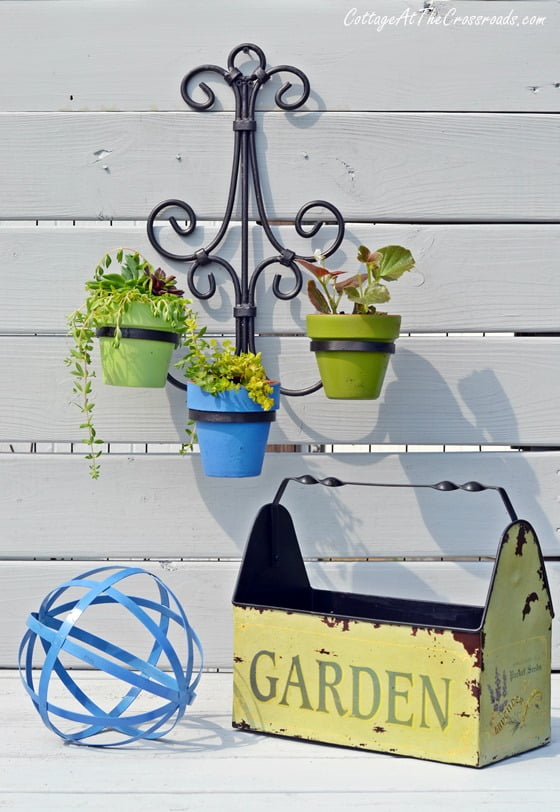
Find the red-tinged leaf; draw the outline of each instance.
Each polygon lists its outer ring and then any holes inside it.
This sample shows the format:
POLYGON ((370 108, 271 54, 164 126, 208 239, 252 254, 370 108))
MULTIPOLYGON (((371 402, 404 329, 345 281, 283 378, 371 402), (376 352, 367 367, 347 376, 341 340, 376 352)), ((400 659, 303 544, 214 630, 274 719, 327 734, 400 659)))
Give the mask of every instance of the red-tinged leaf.
POLYGON ((311 262, 304 259, 299 259, 299 258, 295 261, 304 267, 308 270, 314 273, 321 266, 317 266, 317 264, 311 262))
POLYGON ((309 280, 307 287, 308 296, 312 304, 319 312, 329 314, 331 310, 326 299, 317 286, 314 280, 309 280))
POLYGON ((336 282, 335 288, 339 293, 349 287, 359 287, 363 282, 367 280, 367 273, 359 273, 340 281, 336 282))
POLYGON ((295 260, 313 274, 316 278, 321 279, 327 276, 334 278, 344 274, 344 271, 332 271, 312 263, 306 260, 300 259, 295 260))
POLYGON ((366 260, 366 264, 374 264, 378 267, 383 257, 382 253, 378 251, 373 251, 375 252, 370 252, 366 260))
POLYGON ((382 254, 378 251, 372 251, 367 247, 361 244, 358 249, 357 256, 358 261, 371 266, 370 271, 378 268, 382 260, 382 254))

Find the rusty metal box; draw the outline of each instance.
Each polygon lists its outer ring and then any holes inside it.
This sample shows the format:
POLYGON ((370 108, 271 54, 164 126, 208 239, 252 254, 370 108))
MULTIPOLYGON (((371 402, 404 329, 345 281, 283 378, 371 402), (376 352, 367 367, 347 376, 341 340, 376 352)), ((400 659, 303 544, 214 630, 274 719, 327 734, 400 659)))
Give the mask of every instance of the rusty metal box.
MULTIPOLYGON (((382 487, 431 487, 439 490, 498 491, 511 518, 499 545, 485 606, 469 606, 325 591, 310 586, 291 515, 279 502, 289 480, 284 480, 273 502, 260 509, 249 539, 234 596, 234 687, 233 726, 240 729, 479 767, 550 742, 550 674, 552 603, 543 560, 535 532, 529 523, 518 518, 503 488, 470 483, 459 486, 446 482, 428 486, 386 485, 382 487)), ((318 480, 308 475, 292 479, 303 484, 370 485, 377 483, 345 483, 333 478, 318 480)))

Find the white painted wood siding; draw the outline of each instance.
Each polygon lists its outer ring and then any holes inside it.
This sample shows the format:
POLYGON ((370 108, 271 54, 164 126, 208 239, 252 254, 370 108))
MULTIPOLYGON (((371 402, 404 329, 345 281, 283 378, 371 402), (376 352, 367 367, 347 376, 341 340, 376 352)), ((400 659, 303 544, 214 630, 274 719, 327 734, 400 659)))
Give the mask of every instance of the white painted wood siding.
MULTIPOLYGON (((493 566, 488 562, 380 562, 354 563, 352 567, 339 562, 314 562, 307 565, 311 583, 318 588, 423 600, 432 600, 478 606, 484 606, 493 566)), ((232 622, 231 601, 240 562, 192 562, 160 561, 152 560, 139 563, 143 568, 155 573, 171 588, 185 608, 190 622, 202 641, 205 653, 205 663, 208 668, 232 669, 232 622)), ((95 562, 0 562, 0 576, 5 585, 4 594, 7 609, 5 617, 6 627, 0 639, 0 658, 7 667, 16 667, 18 643, 25 629, 25 620, 30 611, 36 611, 42 600, 49 591, 73 576, 95 567, 95 562)), ((131 650, 144 650, 146 634, 129 623, 122 612, 118 617, 101 607, 99 611, 88 612, 87 629, 131 650)), ((558 562, 548 564, 547 572, 553 594, 557 594, 560 587, 560 568, 558 562)), ((554 624, 553 661, 555 670, 560 667, 560 628, 557 620, 554 624)))
MULTIPOLYGON (((505 16, 513 9, 520 25, 473 25, 443 20, 450 4, 437 0, 422 12, 423 2, 411 3, 406 0, 379 0, 374 4, 361 4, 348 0, 310 0, 257 5, 251 0, 238 0, 233 14, 230 5, 222 0, 110 0, 110 4, 93 0, 39 0, 35 2, 1 2, 0 27, 4 35, 0 59, 2 75, 14 77, 0 88, 0 107, 7 111, 164 111, 185 109, 178 84, 191 68, 210 63, 224 65, 228 53, 239 43, 254 42, 264 50, 270 65, 293 64, 306 72, 313 86, 308 110, 455 111, 558 111, 560 104, 557 40, 560 12, 556 2, 527 0, 499 0, 491 2, 460 0, 457 16, 505 16), (407 9, 419 12, 414 22, 382 26, 382 17, 399 16, 407 9), (353 7, 359 12, 375 11, 381 22, 344 25, 357 17, 348 13, 353 7), (523 24, 524 17, 544 17, 542 24, 523 24)), ((279 80, 266 90, 262 105, 270 110, 279 80)), ((221 93, 220 100, 225 109, 232 109, 229 93, 221 93)))
MULTIPOLYGON (((416 268, 392 287, 391 309, 403 315, 402 332, 560 332, 560 287, 558 283, 558 257, 560 253, 560 225, 448 225, 364 224, 348 223, 344 246, 332 260, 333 267, 358 268, 354 253, 360 242, 372 247, 393 244, 408 245, 416 258, 416 268)), ((65 333, 67 315, 84 301, 83 283, 105 251, 131 245, 176 275, 184 288, 188 266, 159 257, 148 242, 144 221, 136 225, 98 223, 54 225, 40 221, 39 226, 10 222, 0 226, 0 286, 6 290, 14 276, 26 278, 26 285, 10 286, 10 296, 0 296, 0 334, 65 333)), ((305 315, 314 311, 304 294, 291 302, 279 302, 270 291, 275 273, 285 272, 284 289, 289 290, 293 281, 289 272, 275 265, 258 284, 257 331, 264 333, 305 333, 305 315)), ((227 280, 217 301, 194 304, 211 331, 222 332, 233 331, 232 292, 227 280)), ((162 242, 186 254, 211 241, 217 228, 203 223, 182 247, 170 241, 170 227, 162 227, 162 242)), ((276 234, 288 248, 309 254, 324 245, 318 237, 308 241, 299 238, 292 227, 276 227, 276 234)), ((258 225, 252 228, 254 247, 250 259, 253 264, 273 253, 258 225)), ((235 224, 220 256, 239 267, 239 226, 235 224)), ((326 226, 325 240, 333 238, 333 228, 326 226)), ((218 281, 222 278, 219 269, 213 268, 218 281)), ((202 274, 198 284, 205 286, 202 274)))
MULTIPOLYGON (((268 454, 262 477, 234 480, 225 489, 202 474, 198 458, 180 458, 175 454, 111 454, 103 459, 103 474, 97 483, 86 475, 86 463, 77 455, 51 454, 0 454, 0 478, 4 484, 0 497, 0 557, 24 559, 141 559, 153 557, 167 560, 240 558, 259 507, 271 501, 282 478, 307 472, 317 477, 336 476, 345 481, 429 483, 449 479, 462 483, 476 478, 487 484, 502 484, 510 494, 518 515, 532 521, 547 556, 560 556, 560 507, 557 483, 558 460, 555 453, 472 453, 346 454, 268 454), (83 516, 95 517, 95 521, 83 521, 83 516)), ((508 518, 496 493, 472 494, 408 490, 345 488, 337 491, 291 484, 283 501, 291 512, 305 555, 314 558, 450 558, 494 556, 508 518)))
MULTIPOLYGON (((447 479, 505 484, 519 513, 534 523, 546 554, 553 595, 559 603, 560 367, 560 170, 559 3, 524 0, 456 3, 458 16, 518 14, 519 25, 444 23, 450 4, 437 0, 420 12, 417 24, 344 25, 353 2, 314 0, 266 4, 240 0, 234 14, 226 0, 25 1, 0 3, 0 100, 0 569, 6 613, 0 622, 0 667, 12 667, 26 616, 58 582, 100 560, 142 561, 176 588, 204 643, 209 667, 231 667, 230 597, 247 535, 259 505, 269 501, 283 476, 305 473, 349 479, 429 482, 447 479), (179 96, 181 78, 200 63, 225 64, 230 49, 247 40, 262 46, 270 65, 293 64, 307 73, 313 91, 303 111, 286 115, 273 105, 278 76, 266 87, 259 105, 259 151, 268 213, 288 222, 308 199, 323 197, 339 207, 348 222, 347 240, 333 263, 353 265, 356 245, 406 244, 417 258, 417 269, 393 289, 392 310, 403 313, 403 331, 381 400, 365 404, 327 401, 320 392, 302 400, 284 400, 270 442, 302 446, 296 454, 268 454, 261 479, 226 483, 202 477, 198 457, 141 453, 146 444, 180 443, 186 416, 182 394, 172 388, 149 392, 96 386, 99 434, 123 452, 105 456, 101 481, 92 483, 75 444, 81 437, 66 368, 65 316, 83 301, 83 283, 104 251, 125 244, 158 261, 144 234, 149 211, 164 198, 181 197, 194 207, 201 223, 186 250, 205 244, 223 213, 232 154, 231 93, 220 87, 215 111, 203 115, 189 110, 179 96), (330 447, 344 442, 347 454, 308 453, 308 446, 330 447), (29 453, 50 445, 53 453, 29 453)), ((364 499, 351 490, 335 495, 318 492, 316 515, 306 493, 289 491, 289 501, 314 578, 322 587, 479 604, 484 600, 491 564, 485 559, 493 555, 506 522, 500 505, 485 495, 403 494, 364 499)), ((317 376, 304 334, 305 298, 280 303, 271 296, 272 271, 260 284, 257 328, 270 373, 289 387, 307 386, 317 376)), ((196 307, 215 333, 231 332, 231 289, 226 285, 217 300, 196 307)), ((307 247, 287 224, 274 226, 287 246, 310 253, 325 244, 316 237, 307 247)), ((378 0, 375 13, 395 17, 411 6, 404 0, 378 0)), ((258 225, 252 226, 255 259, 270 255, 258 225)), ((233 226, 223 256, 238 262, 238 226, 233 226)), ((559 635, 554 627, 554 667, 560 668, 559 635)), ((161 261, 184 281, 185 267, 161 261)))
MULTIPOLYGON (((321 391, 305 398, 285 399, 271 428, 270 443, 388 443, 494 445, 560 445, 558 406, 560 395, 560 338, 476 337, 427 337, 401 337, 387 374, 383 396, 377 401, 342 402, 327 400, 321 391)), ((0 441, 78 441, 82 435, 78 410, 72 402, 70 374, 62 361, 71 346, 68 339, 60 337, 7 336, 1 339, 0 379, 18 381, 18 387, 7 387, 0 402, 0 441)), ((132 390, 102 386, 99 369, 96 384, 96 421, 100 437, 108 442, 183 442, 186 415, 184 393, 168 385, 165 389, 132 390)), ((319 379, 308 338, 265 337, 259 341, 269 374, 291 388, 307 387, 319 379)))
MULTIPOLYGON (((336 205, 348 221, 557 222, 560 218, 559 156, 560 118, 541 114, 374 113, 358 111, 354 113, 257 113, 257 155, 268 158, 263 177, 269 218, 291 219, 308 200, 323 199, 336 205)), ((231 168, 232 144, 232 113, 201 113, 195 116, 178 113, 13 113, 2 116, 3 141, 0 150, 0 170, 4 192, 0 201, 0 219, 137 219, 146 217, 157 203, 172 198, 186 199, 200 219, 218 219, 223 217, 231 168)))

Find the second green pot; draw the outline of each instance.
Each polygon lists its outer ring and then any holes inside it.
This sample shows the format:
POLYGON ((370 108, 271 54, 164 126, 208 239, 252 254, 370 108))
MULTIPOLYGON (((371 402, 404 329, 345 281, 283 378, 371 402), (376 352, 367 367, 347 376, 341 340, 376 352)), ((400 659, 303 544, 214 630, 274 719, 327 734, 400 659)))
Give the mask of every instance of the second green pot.
POLYGON ((333 399, 377 399, 380 395, 390 356, 394 351, 394 341, 399 335, 401 317, 397 315, 382 314, 362 315, 339 315, 314 314, 307 316, 307 334, 312 340, 312 348, 315 352, 321 378, 326 396, 333 399), (372 346, 373 352, 366 349, 369 342, 372 346), (346 350, 343 342, 348 342, 346 350))

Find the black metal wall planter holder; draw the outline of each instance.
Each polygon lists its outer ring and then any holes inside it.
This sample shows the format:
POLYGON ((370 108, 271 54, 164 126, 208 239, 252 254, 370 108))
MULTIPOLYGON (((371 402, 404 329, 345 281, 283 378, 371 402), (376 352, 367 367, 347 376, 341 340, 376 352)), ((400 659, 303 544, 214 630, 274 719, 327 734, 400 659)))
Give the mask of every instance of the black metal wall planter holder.
MULTIPOLYGON (((261 274, 270 266, 279 264, 293 273, 293 286, 287 291, 281 289, 282 274, 276 274, 272 287, 274 295, 281 300, 291 300, 300 293, 303 282, 301 269, 294 260, 303 259, 314 263, 315 256, 299 255, 282 245, 271 228, 261 188, 255 138, 257 127, 255 112, 258 91, 277 73, 293 74, 302 84, 298 99, 286 101, 286 95, 293 84, 287 80, 276 93, 275 102, 281 110, 293 111, 305 104, 311 91, 307 76, 299 69, 288 65, 267 68, 265 55, 259 47, 249 42, 235 47, 228 56, 227 69, 211 64, 202 65, 190 71, 182 80, 181 93, 186 104, 198 111, 210 110, 215 102, 215 92, 203 81, 198 82, 206 100, 197 102, 192 96, 189 88, 198 76, 208 72, 217 74, 231 87, 235 101, 233 162, 229 192, 222 223, 217 233, 208 245, 190 254, 176 254, 163 247, 159 241, 155 226, 156 220, 168 209, 184 211, 186 226, 181 226, 174 214, 168 213, 167 219, 177 235, 187 237, 196 229, 196 214, 189 204, 179 199, 169 199, 157 205, 149 215, 147 227, 148 238, 157 252, 171 260, 192 263, 188 273, 188 286, 192 295, 201 300, 209 300, 217 291, 215 275, 209 272, 207 290, 201 290, 197 284, 197 272, 201 267, 214 265, 226 272, 233 286, 235 304, 233 311, 236 327, 236 352, 255 352, 256 285, 261 274), (249 217, 251 188, 261 225, 268 240, 276 253, 264 259, 249 273, 249 217), (240 197, 241 225, 241 265, 239 273, 217 251, 228 230, 238 193, 240 197), (250 74, 244 74, 234 63, 240 53, 255 56, 260 65, 250 74)), ((305 238, 313 238, 325 223, 325 210, 330 213, 337 227, 336 238, 321 254, 327 258, 338 249, 344 236, 345 225, 341 214, 335 206, 323 200, 313 200, 302 206, 295 217, 294 226, 298 235, 305 238), (313 209, 321 209, 321 219, 311 223, 308 216, 313 209)), ((302 390, 280 389, 284 395, 301 396, 317 391, 323 385, 318 383, 302 390)), ((179 389, 187 388, 169 374, 168 380, 179 389)))

